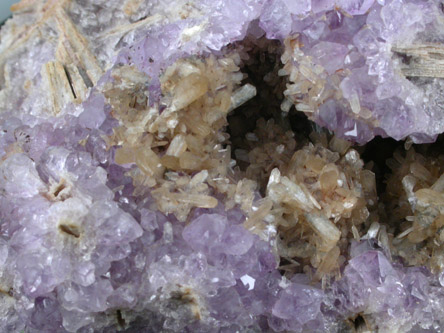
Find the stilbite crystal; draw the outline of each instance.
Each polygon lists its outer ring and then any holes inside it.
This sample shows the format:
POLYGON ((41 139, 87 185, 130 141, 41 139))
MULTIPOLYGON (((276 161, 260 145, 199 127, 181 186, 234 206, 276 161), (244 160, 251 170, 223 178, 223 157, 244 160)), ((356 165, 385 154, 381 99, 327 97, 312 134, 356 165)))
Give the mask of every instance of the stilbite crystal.
POLYGON ((0 30, 0 332, 261 332, 442 331, 444 327, 444 158, 434 152, 421 154, 412 143, 432 142, 444 129, 443 106, 443 4, 437 0, 173 0, 59 0, 24 0, 13 6, 14 15, 0 30), (367 149, 353 144, 367 142, 377 135, 408 140, 405 153, 396 152, 388 162, 387 187, 382 182, 384 168, 364 157, 367 149))

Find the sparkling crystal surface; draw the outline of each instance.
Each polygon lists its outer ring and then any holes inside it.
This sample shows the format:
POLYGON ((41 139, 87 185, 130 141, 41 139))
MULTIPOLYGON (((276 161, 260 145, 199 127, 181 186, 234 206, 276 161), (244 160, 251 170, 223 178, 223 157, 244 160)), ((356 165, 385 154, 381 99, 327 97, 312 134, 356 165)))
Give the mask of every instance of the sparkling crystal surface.
POLYGON ((361 317, 370 330, 403 332, 440 331, 444 328, 444 233, 444 210, 443 159, 422 157, 410 150, 405 158, 394 154, 387 198, 379 198, 370 163, 364 164, 352 143, 365 144, 377 135, 417 143, 433 142, 444 129, 444 13, 440 0, 201 0, 189 1, 102 0, 22 1, 13 6, 14 15, 0 30, 0 332, 352 332, 361 317), (264 84, 282 93, 277 120, 258 119, 254 130, 245 135, 248 144, 237 150, 227 131, 229 114, 255 97, 276 101, 251 82, 244 83, 248 67, 257 69, 264 84), (334 138, 317 129, 301 142, 299 133, 280 124, 294 113, 303 113, 311 120, 335 134, 334 138), (262 73, 266 55, 251 56, 256 48, 278 58, 271 73, 262 73), (387 206, 392 213, 382 213, 387 206))

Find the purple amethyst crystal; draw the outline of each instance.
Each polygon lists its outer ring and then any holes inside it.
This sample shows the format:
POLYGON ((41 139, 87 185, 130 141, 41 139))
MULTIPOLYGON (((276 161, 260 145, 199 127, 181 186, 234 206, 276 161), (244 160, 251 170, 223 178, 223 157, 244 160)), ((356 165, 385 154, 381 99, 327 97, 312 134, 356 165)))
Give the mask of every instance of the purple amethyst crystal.
MULTIPOLYGON (((443 273, 434 266, 407 266, 393 249, 398 228, 390 225, 377 202, 375 176, 343 138, 363 145, 377 135, 421 143, 432 142, 444 129, 443 4, 437 0, 210 0, 182 1, 115 0, 23 1, 13 6, 15 14, 0 30, 0 332, 344 332, 359 328, 359 318, 372 330, 406 332, 443 329, 444 290, 441 282, 443 273), (291 124, 301 113, 337 135, 332 139, 315 126, 313 143, 291 124), (245 128, 250 147, 235 136, 245 128), (256 113, 275 108, 260 119, 256 113), (272 129, 282 125, 281 133, 272 129)), ((417 167, 418 179, 425 183, 435 176, 417 167)), ((439 224, 439 208, 429 224, 439 224)), ((413 245, 420 247, 427 234, 413 245)), ((441 189, 438 180, 432 190, 441 189)))

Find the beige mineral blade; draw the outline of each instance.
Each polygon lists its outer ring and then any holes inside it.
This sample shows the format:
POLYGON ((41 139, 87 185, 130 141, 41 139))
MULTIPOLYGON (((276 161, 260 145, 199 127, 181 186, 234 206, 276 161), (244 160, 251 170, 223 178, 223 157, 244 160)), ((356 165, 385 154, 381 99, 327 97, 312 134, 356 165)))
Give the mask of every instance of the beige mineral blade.
POLYGON ((103 71, 94 55, 91 51, 88 41, 80 34, 71 20, 66 14, 63 9, 59 8, 55 12, 55 17, 59 30, 61 34, 59 43, 69 50, 66 54, 68 54, 72 57, 70 62, 82 67, 86 72, 93 85, 95 85, 103 74, 103 71))
POLYGON ((401 68, 402 73, 407 77, 421 77, 440 78, 444 78, 444 47, 440 44, 416 44, 418 45, 401 46, 393 46, 392 51, 401 56, 403 61, 401 68))
POLYGON ((158 14, 157 14, 150 16, 143 19, 134 23, 129 24, 116 27, 98 36, 98 39, 104 39, 115 36, 122 36, 125 34, 140 28, 143 27, 147 27, 151 26, 160 22, 162 18, 162 16, 158 14))
POLYGON ((69 79, 67 77, 67 73, 65 69, 61 63, 57 61, 49 62, 44 65, 41 72, 43 79, 44 83, 46 83, 48 91, 51 97, 53 109, 52 112, 55 116, 59 114, 64 106, 68 103, 72 101, 76 98, 75 94, 70 85, 69 79))

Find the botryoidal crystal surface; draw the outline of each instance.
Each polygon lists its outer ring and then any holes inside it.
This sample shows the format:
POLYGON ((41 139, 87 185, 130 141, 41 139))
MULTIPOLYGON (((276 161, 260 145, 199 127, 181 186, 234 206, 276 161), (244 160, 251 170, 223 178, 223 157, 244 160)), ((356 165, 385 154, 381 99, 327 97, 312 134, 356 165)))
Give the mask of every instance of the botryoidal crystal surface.
POLYGON ((0 332, 408 332, 443 331, 444 323, 444 157, 436 146, 411 145, 432 142, 444 131, 444 4, 437 0, 74 0, 23 0, 12 7, 14 15, 0 30, 0 332), (362 145, 376 136, 407 140, 387 162, 388 171, 381 175, 380 165, 361 159, 362 145))

